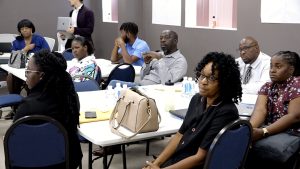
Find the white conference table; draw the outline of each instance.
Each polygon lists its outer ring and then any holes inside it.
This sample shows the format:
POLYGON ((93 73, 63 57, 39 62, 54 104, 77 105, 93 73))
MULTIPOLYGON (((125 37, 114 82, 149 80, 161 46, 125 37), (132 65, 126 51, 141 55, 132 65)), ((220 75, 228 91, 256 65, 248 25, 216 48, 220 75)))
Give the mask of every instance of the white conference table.
MULTIPOLYGON (((181 125, 183 120, 170 114, 166 109, 165 105, 167 98, 170 93, 169 89, 164 89, 163 85, 155 85, 145 87, 147 86, 140 87, 140 90, 149 96, 155 99, 157 106, 161 116, 161 123, 159 124, 159 128, 156 132, 141 133, 130 139, 124 139, 117 135, 111 132, 108 121, 101 121, 81 124, 78 130, 80 134, 90 142, 89 149, 89 167, 90 169, 92 164, 91 157, 92 152, 91 147, 91 143, 104 147, 115 145, 122 145, 123 161, 123 168, 126 168, 126 161, 125 148, 124 144, 137 141, 146 140, 153 138, 169 135, 176 133, 181 125)), ((84 92, 78 92, 79 97, 81 106, 81 112, 98 109, 104 109, 103 111, 108 109, 107 105, 112 105, 107 103, 108 99, 105 97, 107 90, 100 90, 102 91, 84 92)), ((174 103, 174 109, 187 108, 190 100, 190 98, 184 98, 181 96, 181 92, 173 92, 172 97, 177 100, 175 105, 174 103)), ((103 168, 107 168, 107 158, 106 155, 103 159, 103 168)), ((124 129, 122 130, 128 133, 132 133, 124 129)))
MULTIPOLYGON (((112 64, 110 60, 104 59, 96 59, 96 61, 101 70, 102 77, 104 78, 108 77, 110 73, 117 65, 118 64, 112 64)), ((19 69, 13 68, 8 66, 8 64, 1 64, 0 67, 1 68, 8 72, 13 74, 15 76, 25 81, 26 81, 25 72, 25 68, 19 69)), ((134 66, 135 72, 137 77, 138 75, 139 77, 141 68, 140 66, 134 66)), ((67 64, 70 65, 71 61, 68 61, 67 64)))
MULTIPOLYGON (((183 120, 170 114, 168 111, 170 108, 175 109, 179 109, 188 108, 191 97, 184 97, 181 93, 181 84, 176 84, 172 87, 160 85, 140 86, 139 89, 144 93, 150 97, 155 99, 157 106, 162 118, 158 130, 154 132, 143 133, 136 136, 130 139, 124 139, 117 135, 111 132, 108 121, 101 121, 81 124, 78 130, 81 135, 89 141, 89 169, 92 165, 92 144, 98 145, 104 147, 115 145, 122 145, 123 161, 123 168, 126 168, 126 159, 125 148, 124 144, 137 141, 146 140, 157 137, 159 137, 173 134, 177 132, 181 125, 183 120)), ((78 92, 79 97, 81 106, 81 112, 99 110, 107 111, 108 109, 112 109, 111 105, 115 104, 108 103, 107 90, 101 90, 103 91, 83 92, 78 92)), ((252 112, 257 95, 245 94, 243 96, 243 101, 237 105, 241 116, 250 116, 252 112)), ((107 155, 103 159, 103 168, 107 168, 107 155)), ((122 130, 130 134, 130 132, 124 129, 122 130)))
POLYGON ((0 54, 0 60, 5 59, 6 59, 6 60, 10 58, 11 53, 4 53, 0 54))

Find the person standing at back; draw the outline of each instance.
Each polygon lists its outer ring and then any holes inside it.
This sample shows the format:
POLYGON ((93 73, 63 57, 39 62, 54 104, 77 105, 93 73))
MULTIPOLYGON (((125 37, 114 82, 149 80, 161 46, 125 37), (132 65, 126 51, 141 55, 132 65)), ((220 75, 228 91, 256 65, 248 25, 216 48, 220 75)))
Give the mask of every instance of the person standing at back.
POLYGON ((132 65, 138 66, 142 66, 144 62, 143 58, 142 53, 149 51, 150 49, 147 43, 143 40, 139 39, 137 35, 138 33, 138 26, 134 23, 130 22, 126 22, 121 25, 120 30, 121 36, 115 39, 115 42, 114 47, 111 54, 111 61, 115 63, 118 63, 121 59, 125 63, 134 64, 132 65))
POLYGON ((261 52, 260 49, 258 42, 253 37, 247 36, 240 41, 239 48, 240 57, 235 60, 239 63, 239 68, 240 70, 242 83, 243 93, 256 94, 260 88, 263 84, 270 81, 269 73, 270 67, 270 56, 267 55, 261 52))
MULTIPOLYGON (((73 35, 77 35, 81 36, 85 38, 93 45, 92 36, 93 31, 94 27, 94 13, 83 4, 83 0, 68 0, 70 4, 74 9, 71 11, 70 11, 69 15, 71 18, 71 27, 65 31, 73 35)), ((69 39, 68 39, 65 46, 66 49, 71 47, 72 39, 73 38, 69 39)), ((61 33, 60 38, 63 39, 67 38, 62 34, 61 33)))

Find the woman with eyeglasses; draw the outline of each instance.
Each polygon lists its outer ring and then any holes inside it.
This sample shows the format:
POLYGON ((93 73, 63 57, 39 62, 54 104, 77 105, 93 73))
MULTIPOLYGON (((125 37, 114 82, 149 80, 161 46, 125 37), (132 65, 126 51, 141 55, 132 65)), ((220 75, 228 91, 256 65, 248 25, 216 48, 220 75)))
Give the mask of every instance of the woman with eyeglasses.
MULTIPOLYGON (((33 23, 29 20, 28 19, 24 19, 20 21, 19 21, 17 25, 17 29, 20 34, 12 43, 12 50, 15 51, 21 51, 26 54, 33 53, 34 53, 42 49, 48 49, 50 50, 49 46, 45 39, 40 34, 36 33, 35 32, 35 27, 33 23)), ((20 93, 24 84, 23 80, 20 79, 14 76, 10 73, 9 73, 7 77, 7 87, 10 94, 20 94, 20 93)), ((14 114, 15 108, 13 108, 13 109, 9 114, 5 116, 5 119, 12 119, 14 114)))
MULTIPOLYGON (((70 168, 74 169, 77 168, 81 161, 82 155, 81 149, 77 134, 77 127, 79 124, 79 102, 77 94, 76 94, 71 76, 66 71, 67 65, 65 60, 61 54, 57 53, 53 53, 48 50, 42 50, 35 53, 29 60, 28 65, 25 71, 26 79, 26 84, 28 85, 29 91, 28 95, 18 107, 14 120, 15 121, 22 117, 30 115, 44 115, 49 116, 60 122, 64 126, 68 133, 69 139, 70 168)), ((60 166, 54 166, 51 168, 64 168, 60 166)))
POLYGON ((238 119, 238 111, 235 105, 242 96, 242 92, 239 69, 237 64, 232 56, 223 53, 211 52, 206 55, 198 65, 196 68, 196 76, 198 83, 199 93, 195 94, 191 100, 187 113, 182 125, 177 133, 173 136, 168 144, 161 154, 152 162, 147 162, 145 169, 172 168, 185 168, 198 169, 203 167, 208 150, 214 139, 221 129, 234 120, 238 119))
POLYGON ((250 120, 253 127, 253 144, 247 163, 247 168, 267 168, 278 169, 276 168, 287 169, 292 168, 293 163, 289 163, 295 158, 295 153, 297 156, 300 146, 300 71, 300 59, 297 53, 289 51, 280 51, 272 56, 269 74, 272 81, 264 84, 259 91, 255 107, 250 120))

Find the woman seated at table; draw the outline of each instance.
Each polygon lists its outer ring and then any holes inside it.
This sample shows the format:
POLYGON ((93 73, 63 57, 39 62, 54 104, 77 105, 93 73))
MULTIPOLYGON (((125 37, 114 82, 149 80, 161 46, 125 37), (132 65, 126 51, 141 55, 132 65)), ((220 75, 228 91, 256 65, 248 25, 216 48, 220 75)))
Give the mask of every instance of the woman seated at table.
POLYGON ((35 27, 33 23, 29 20, 27 19, 23 19, 18 23, 17 27, 19 34, 21 35, 16 37, 16 40, 13 41, 12 50, 14 51, 21 50, 25 53, 34 53, 42 49, 50 49, 48 44, 44 38, 44 37, 36 33, 35 32, 35 27))
MULTIPOLYGON (((16 41, 15 39, 12 44, 12 49, 13 51, 17 51, 19 50, 25 53, 25 54, 34 53, 42 49, 48 49, 50 50, 49 46, 44 38, 40 35, 36 33, 35 32, 35 27, 33 23, 29 20, 28 19, 24 19, 20 21, 19 20, 17 27, 18 31, 21 35, 16 37, 16 41)), ((10 73, 9 73, 7 77, 7 86, 9 93, 18 94, 21 92, 24 81, 14 76, 10 73)), ((5 119, 12 119, 13 115, 13 112, 12 112, 5 117, 5 119)))
POLYGON ((235 105, 242 96, 242 92, 239 69, 237 64, 232 56, 223 53, 211 52, 206 55, 196 68, 196 77, 198 81, 199 93, 195 94, 191 100, 187 113, 182 125, 177 133, 172 138, 161 154, 152 162, 147 162, 148 166, 144 167, 148 169, 169 168, 196 168, 198 169, 203 167, 207 153, 212 142, 221 129, 234 120, 238 119, 238 111, 235 105))
MULTIPOLYGON (((267 161, 267 152, 275 151, 275 149, 269 149, 267 147, 275 145, 278 141, 280 145, 285 145, 280 138, 281 134, 288 142, 291 138, 299 147, 300 141, 300 137, 290 135, 287 133, 295 134, 299 133, 300 125, 300 78, 298 77, 300 74, 300 61, 299 56, 297 53, 289 51, 281 51, 272 56, 271 61, 271 65, 269 73, 270 75, 271 81, 263 85, 258 93, 258 96, 255 107, 250 120, 253 127, 253 141, 259 141, 254 143, 252 151, 250 151, 249 157, 247 163, 248 168, 263 168, 263 164, 268 168, 288 168, 286 167, 280 167, 279 161, 284 159, 280 159, 273 161, 267 161), (265 141, 274 138, 276 142, 271 142, 267 145, 263 146, 261 141, 265 141), (267 148, 268 149, 262 155, 266 157, 259 157, 258 151, 263 149, 267 148), (260 164, 257 166, 251 166, 256 164, 260 164), (257 147, 262 144, 262 147, 257 147), (263 163, 258 163, 259 160, 263 163)), ((282 152, 287 156, 288 152, 282 152)), ((279 158, 280 154, 276 153, 279 158)), ((296 152, 297 148, 293 151, 296 152)), ((288 159, 290 157, 284 157, 288 159)))
MULTIPOLYGON (((82 155, 81 149, 77 134, 77 127, 79 123, 79 101, 73 85, 72 79, 66 71, 67 65, 62 55, 58 53, 52 53, 48 50, 41 50, 33 55, 29 60, 25 73, 26 77, 26 83, 29 89, 29 93, 28 95, 19 106, 14 117, 14 121, 22 117, 30 115, 44 115, 49 116, 57 120, 64 126, 68 133, 69 138, 70 152, 70 168, 74 169, 77 168, 81 161, 82 155)), ((55 166, 52 168, 60 168, 59 166, 55 166)))
MULTIPOLYGON (((98 67, 95 60, 95 56, 93 55, 94 51, 93 47, 87 39, 83 37, 79 36, 78 36, 73 39, 71 46, 72 48, 72 52, 74 56, 74 58, 70 63, 70 65, 68 69, 68 71, 73 78, 76 75, 84 75, 88 76, 97 80, 101 80, 95 78, 99 78, 99 73, 101 73, 99 66, 98 67)), ((75 80, 79 81, 83 81, 87 79, 82 77, 83 78, 76 78, 75 80)))

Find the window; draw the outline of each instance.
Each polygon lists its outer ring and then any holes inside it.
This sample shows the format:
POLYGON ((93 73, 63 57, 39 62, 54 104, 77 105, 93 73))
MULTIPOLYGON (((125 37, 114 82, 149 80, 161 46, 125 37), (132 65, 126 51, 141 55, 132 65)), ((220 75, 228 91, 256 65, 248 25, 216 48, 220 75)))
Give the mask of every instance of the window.
POLYGON ((152 23, 155 24, 173 25, 177 26, 181 26, 181 0, 152 0, 152 23))
POLYGON ((206 28, 225 29, 229 29, 236 30, 237 26, 237 0, 185 0, 185 26, 188 27, 199 27, 206 28))
POLYGON ((102 6, 103 18, 103 22, 110 22, 117 23, 118 21, 118 0, 102 0, 102 6))

